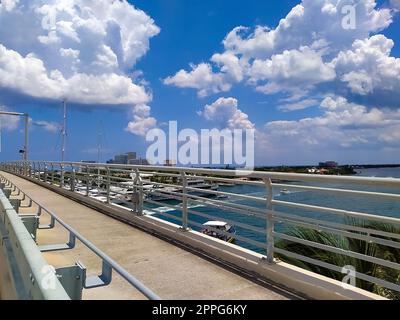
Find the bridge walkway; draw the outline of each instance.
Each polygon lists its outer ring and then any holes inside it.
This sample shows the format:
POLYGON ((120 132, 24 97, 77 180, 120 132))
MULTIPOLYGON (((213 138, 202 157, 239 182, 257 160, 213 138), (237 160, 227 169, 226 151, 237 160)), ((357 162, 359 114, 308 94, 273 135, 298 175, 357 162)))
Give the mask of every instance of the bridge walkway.
MULTIPOLYGON (((1 174, 34 199, 57 214, 61 219, 79 232, 157 294, 163 299, 238 300, 256 299, 271 300, 278 300, 297 299, 294 295, 272 285, 244 277, 227 268, 212 262, 127 224, 110 217, 26 180, 2 171, 1 174)), ((93 275, 101 272, 101 264, 99 259, 78 241, 76 247, 72 250, 42 253, 47 262, 57 268, 72 265, 77 261, 81 261, 88 269, 88 275, 93 275)), ((113 280, 110 286, 83 291, 83 299, 145 299, 142 295, 128 284, 117 274, 113 273, 113 280)), ((68 238, 68 233, 57 223, 55 228, 50 230, 38 230, 38 245, 65 243, 68 238)), ((20 208, 20 214, 33 213, 37 210, 34 206, 30 208, 20 208)), ((41 219, 41 224, 49 223, 50 219, 44 214, 41 219)))

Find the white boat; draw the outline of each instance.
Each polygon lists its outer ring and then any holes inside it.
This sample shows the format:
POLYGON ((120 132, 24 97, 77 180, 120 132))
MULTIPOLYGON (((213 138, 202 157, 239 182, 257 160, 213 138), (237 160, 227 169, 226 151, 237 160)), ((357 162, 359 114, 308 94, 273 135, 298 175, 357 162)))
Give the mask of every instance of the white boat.
POLYGON ((292 193, 287 189, 283 189, 279 192, 283 195, 286 195, 292 193))
POLYGON ((206 223, 202 225, 205 227, 202 231, 203 234, 231 243, 235 242, 236 229, 234 227, 223 221, 209 221, 206 223), (216 232, 218 231, 222 231, 226 233, 233 235, 231 236, 225 235, 221 233, 216 232))

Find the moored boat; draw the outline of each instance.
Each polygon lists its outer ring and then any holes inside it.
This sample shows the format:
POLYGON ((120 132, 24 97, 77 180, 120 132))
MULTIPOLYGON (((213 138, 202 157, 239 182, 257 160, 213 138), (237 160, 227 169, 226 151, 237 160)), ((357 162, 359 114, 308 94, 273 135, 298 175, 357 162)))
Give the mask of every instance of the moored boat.
POLYGON ((206 223, 202 225, 205 227, 202 231, 203 234, 231 243, 235 242, 236 229, 234 227, 223 221, 209 221, 206 223), (223 231, 221 232, 216 232, 218 231, 223 231), (227 233, 228 234, 223 234, 223 233, 227 233))

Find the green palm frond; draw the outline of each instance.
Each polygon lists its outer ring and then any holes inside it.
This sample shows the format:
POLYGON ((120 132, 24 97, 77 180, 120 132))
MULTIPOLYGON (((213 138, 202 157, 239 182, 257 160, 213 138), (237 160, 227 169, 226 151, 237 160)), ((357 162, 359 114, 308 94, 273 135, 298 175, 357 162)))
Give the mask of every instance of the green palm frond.
MULTIPOLYGON (((400 264, 400 249, 380 244, 332 234, 302 227, 292 227, 286 233, 291 236, 317 243, 341 249, 355 252, 393 262, 400 264)), ((347 256, 343 254, 334 253, 324 250, 285 240, 279 240, 275 245, 276 247, 314 259, 342 267, 349 265, 354 266, 357 272, 385 280, 392 283, 400 284, 400 271, 381 266, 376 264, 347 256)), ((343 280, 343 274, 302 261, 281 255, 277 255, 281 260, 322 275, 339 280, 343 280)), ((352 218, 347 218, 346 222, 348 225, 400 235, 400 228, 390 224, 375 222, 369 222, 352 218)), ((400 299, 400 293, 359 279, 357 279, 357 286, 361 288, 381 295, 390 299, 400 299)), ((399 242, 399 239, 375 235, 373 237, 399 242)))

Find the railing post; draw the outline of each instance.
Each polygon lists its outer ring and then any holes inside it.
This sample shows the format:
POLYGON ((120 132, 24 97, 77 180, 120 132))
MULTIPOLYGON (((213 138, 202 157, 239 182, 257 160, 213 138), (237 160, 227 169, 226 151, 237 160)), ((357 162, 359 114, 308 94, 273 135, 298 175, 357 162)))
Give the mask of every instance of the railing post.
POLYGON ((52 162, 51 166, 52 170, 51 168, 52 172, 51 179, 51 185, 54 185, 54 176, 55 174, 54 169, 54 165, 52 162))
POLYGON ((90 166, 86 166, 86 173, 87 177, 86 182, 86 196, 89 197, 90 185, 89 187, 90 183, 89 167, 90 166))
POLYGON ((65 177, 63 176, 65 175, 64 168, 64 164, 60 164, 61 171, 60 186, 62 188, 63 188, 65 183, 64 180, 65 177))
POLYGON ((141 178, 139 169, 135 169, 137 170, 138 179, 139 197, 139 211, 140 215, 143 215, 143 208, 144 198, 143 183, 141 178))
POLYGON ((35 162, 32 163, 33 167, 33 178, 36 178, 36 167, 35 162))
POLYGON ((270 178, 265 178, 264 181, 266 186, 267 194, 267 222, 266 220, 267 226, 267 262, 272 264, 273 262, 274 264, 274 226, 273 203, 273 191, 272 182, 270 178))
POLYGON ((185 172, 183 172, 181 173, 182 185, 182 228, 184 231, 188 231, 189 230, 188 225, 188 205, 187 186, 187 177, 185 172))
POLYGON ((106 167, 107 175, 107 204, 110 204, 111 201, 110 196, 111 178, 110 174, 110 168, 108 167, 106 167))
POLYGON ((143 213, 143 196, 142 181, 140 175, 140 171, 136 168, 134 172, 132 171, 132 177, 134 173, 135 177, 133 181, 134 185, 133 190, 132 200, 134 209, 134 212, 138 215, 142 215, 143 213))
POLYGON ((41 165, 39 161, 38 164, 38 178, 39 176, 38 180, 41 181, 42 180, 41 177, 41 165))
POLYGON ((71 170, 70 187, 71 191, 74 192, 75 190, 75 183, 76 175, 76 171, 73 165, 71 165, 71 170))
POLYGON ((44 163, 44 182, 47 183, 47 171, 48 167, 47 169, 47 165, 48 164, 44 163))

